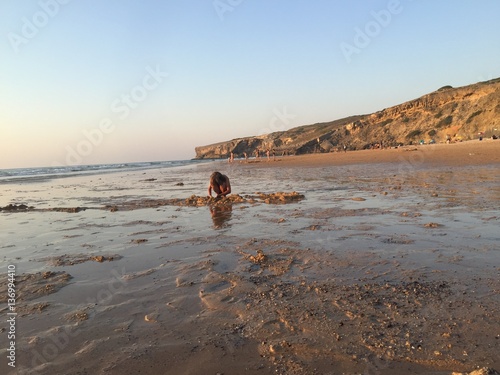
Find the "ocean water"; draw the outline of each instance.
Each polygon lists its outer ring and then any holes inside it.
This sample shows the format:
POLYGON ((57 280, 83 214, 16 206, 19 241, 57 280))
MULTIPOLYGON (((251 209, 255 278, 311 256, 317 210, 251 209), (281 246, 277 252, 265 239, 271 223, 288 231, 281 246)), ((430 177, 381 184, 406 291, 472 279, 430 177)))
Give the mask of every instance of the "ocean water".
POLYGON ((107 173, 144 170, 156 168, 167 168, 192 165, 207 162, 207 160, 176 160, 172 161, 138 162, 127 163, 105 164, 84 165, 72 166, 62 166, 27 168, 5 169, 0 169, 0 184, 5 183, 21 182, 25 183, 30 182, 35 182, 60 178, 107 173))

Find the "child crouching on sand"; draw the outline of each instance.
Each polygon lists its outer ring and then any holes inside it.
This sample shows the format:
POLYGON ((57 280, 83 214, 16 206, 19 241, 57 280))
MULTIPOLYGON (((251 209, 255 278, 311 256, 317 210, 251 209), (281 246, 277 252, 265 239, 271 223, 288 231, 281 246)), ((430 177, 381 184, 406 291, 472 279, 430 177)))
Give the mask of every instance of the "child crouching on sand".
POLYGON ((208 195, 212 198, 212 188, 217 198, 225 197, 225 196, 231 193, 231 187, 230 182, 228 177, 224 175, 219 172, 215 172, 211 174, 208 190, 208 195))

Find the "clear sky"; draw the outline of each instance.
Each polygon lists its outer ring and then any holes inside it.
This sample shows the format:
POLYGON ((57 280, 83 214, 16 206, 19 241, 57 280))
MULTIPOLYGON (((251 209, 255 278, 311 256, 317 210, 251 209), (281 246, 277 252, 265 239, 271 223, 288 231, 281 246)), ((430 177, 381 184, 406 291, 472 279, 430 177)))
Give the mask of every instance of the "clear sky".
POLYGON ((370 113, 420 96, 445 85, 460 86, 500 77, 500 0, 205 0, 1 0, 0 8, 0 168, 189 159, 195 156, 193 147, 358 114, 370 113))

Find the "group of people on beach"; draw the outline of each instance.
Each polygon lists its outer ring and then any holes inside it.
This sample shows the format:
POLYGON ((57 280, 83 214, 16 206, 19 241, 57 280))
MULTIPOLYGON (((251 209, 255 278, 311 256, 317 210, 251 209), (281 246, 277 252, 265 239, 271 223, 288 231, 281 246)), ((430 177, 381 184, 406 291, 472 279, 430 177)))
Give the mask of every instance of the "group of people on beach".
MULTIPOLYGON (((268 161, 270 161, 272 155, 273 160, 276 160, 277 151, 275 149, 271 149, 261 150, 257 148, 256 150, 255 148, 254 154, 255 160, 259 160, 262 157, 266 156, 268 161)), ((230 163, 234 162, 235 154, 232 152, 229 153, 228 162, 230 163)), ((246 162, 247 161, 249 157, 247 152, 242 152, 243 156, 246 162)), ((282 151, 282 156, 286 156, 290 153, 287 151, 282 151)))

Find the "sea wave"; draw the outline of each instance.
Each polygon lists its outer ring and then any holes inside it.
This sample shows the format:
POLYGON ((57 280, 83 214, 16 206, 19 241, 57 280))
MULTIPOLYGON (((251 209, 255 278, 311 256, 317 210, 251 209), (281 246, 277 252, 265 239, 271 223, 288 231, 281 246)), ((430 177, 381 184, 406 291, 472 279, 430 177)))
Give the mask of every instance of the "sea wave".
POLYGON ((119 171, 134 170, 157 168, 164 168, 180 166, 185 166, 202 162, 199 160, 177 160, 173 161, 134 162, 130 163, 101 164, 70 166, 41 167, 33 168, 0 169, 0 183, 21 182, 37 181, 58 178, 70 177, 77 175, 83 175, 103 173, 119 171))

